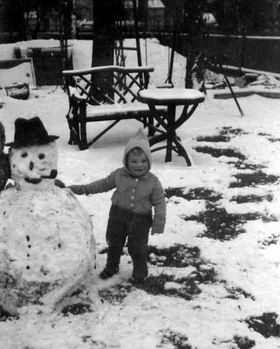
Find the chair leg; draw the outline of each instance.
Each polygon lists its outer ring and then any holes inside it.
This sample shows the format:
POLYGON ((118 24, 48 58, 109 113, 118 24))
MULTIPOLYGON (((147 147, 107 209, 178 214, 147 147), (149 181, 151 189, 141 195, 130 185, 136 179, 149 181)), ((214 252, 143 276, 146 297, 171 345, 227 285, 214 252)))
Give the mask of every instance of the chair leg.
POLYGON ((74 138, 75 140, 74 133, 74 129, 73 131, 74 125, 73 118, 72 120, 69 116, 69 114, 67 114, 66 117, 69 129, 69 139, 68 144, 72 145, 73 143, 74 145, 74 138))
POLYGON ((151 126, 154 126, 154 121, 152 116, 148 116, 148 137, 153 136, 155 133, 155 129, 151 126))
POLYGON ((70 135, 69 144, 79 144, 80 140, 79 133, 79 123, 76 117, 75 119, 73 119, 69 126, 70 130, 70 135))
POLYGON ((79 148, 80 150, 84 150, 88 148, 87 138, 86 125, 86 105, 83 103, 82 105, 81 103, 79 116, 80 123, 79 142, 79 148))
POLYGON ((72 145, 75 144, 75 136, 74 132, 73 127, 69 125, 69 139, 68 144, 72 145))
POLYGON ((66 117, 67 120, 70 133, 68 144, 72 144, 71 145, 75 144, 79 144, 80 140, 79 131, 79 108, 78 104, 74 104, 70 109, 66 117))
POLYGON ((80 150, 84 150, 88 148, 87 140, 86 129, 86 122, 81 122, 80 125, 80 133, 79 148, 80 150))

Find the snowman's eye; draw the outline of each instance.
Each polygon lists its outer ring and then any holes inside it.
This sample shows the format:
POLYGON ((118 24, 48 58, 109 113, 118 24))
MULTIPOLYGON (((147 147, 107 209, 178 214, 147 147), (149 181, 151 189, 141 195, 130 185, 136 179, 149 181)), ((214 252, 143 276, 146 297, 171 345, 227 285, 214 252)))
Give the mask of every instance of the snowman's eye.
POLYGON ((45 158, 45 154, 41 153, 38 155, 39 160, 40 159, 44 159, 45 158))
POLYGON ((28 154, 29 153, 25 152, 21 154, 21 157, 24 158, 28 156, 28 154))

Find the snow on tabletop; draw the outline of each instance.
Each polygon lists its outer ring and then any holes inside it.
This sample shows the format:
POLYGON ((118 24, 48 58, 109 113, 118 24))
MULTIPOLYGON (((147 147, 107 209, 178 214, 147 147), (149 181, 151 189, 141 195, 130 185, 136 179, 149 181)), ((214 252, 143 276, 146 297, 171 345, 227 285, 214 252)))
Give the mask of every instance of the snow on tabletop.
POLYGON ((139 95, 142 99, 147 101, 151 100, 159 102, 164 102, 162 103, 169 102, 175 100, 178 104, 179 102, 183 103, 186 101, 197 101, 195 100, 203 101, 204 99, 204 95, 200 92, 196 90, 192 89, 174 88, 169 89, 159 88, 150 88, 152 89, 143 90, 139 92, 139 95))

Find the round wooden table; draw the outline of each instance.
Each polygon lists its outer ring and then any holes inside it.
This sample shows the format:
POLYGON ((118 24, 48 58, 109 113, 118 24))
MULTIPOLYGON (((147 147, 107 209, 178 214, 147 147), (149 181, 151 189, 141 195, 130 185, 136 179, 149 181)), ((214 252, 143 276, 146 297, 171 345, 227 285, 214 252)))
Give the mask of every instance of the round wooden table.
POLYGON ((159 150, 166 149, 165 161, 168 162, 172 161, 172 150, 176 152, 179 155, 184 157, 188 166, 191 166, 191 161, 179 138, 176 133, 176 131, 181 125, 187 121, 194 112, 199 103, 203 102, 205 98, 204 94, 194 89, 176 88, 153 88, 149 89, 141 90, 138 95, 140 101, 144 103, 148 104, 154 119, 157 123, 157 125, 151 124, 148 126, 161 134, 150 137, 150 143, 151 147, 156 144, 165 140, 167 141, 166 145, 155 148, 151 148, 151 152, 159 150), (167 106, 167 116, 163 117, 156 111, 156 106, 167 106), (176 118, 176 106, 184 106, 180 116, 176 118))

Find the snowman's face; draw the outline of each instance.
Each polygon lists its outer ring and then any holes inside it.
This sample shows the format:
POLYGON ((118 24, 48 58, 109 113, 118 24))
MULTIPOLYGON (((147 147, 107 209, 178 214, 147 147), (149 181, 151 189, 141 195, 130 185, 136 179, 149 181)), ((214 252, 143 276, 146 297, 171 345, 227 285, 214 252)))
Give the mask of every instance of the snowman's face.
POLYGON ((39 145, 17 148, 12 148, 10 154, 10 158, 11 174, 17 185, 22 188, 25 186, 36 185, 50 179, 54 179, 57 174, 57 160, 58 156, 57 147, 55 142, 48 143, 50 144, 39 145))

